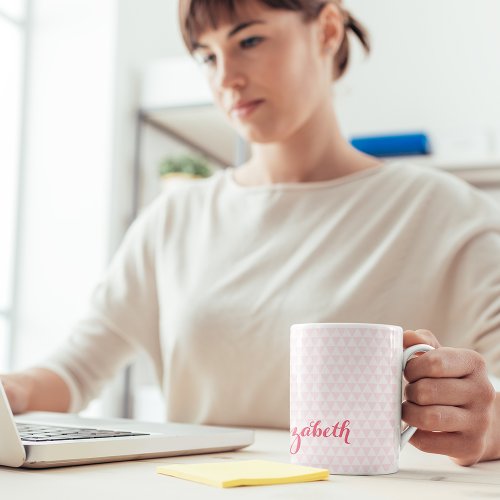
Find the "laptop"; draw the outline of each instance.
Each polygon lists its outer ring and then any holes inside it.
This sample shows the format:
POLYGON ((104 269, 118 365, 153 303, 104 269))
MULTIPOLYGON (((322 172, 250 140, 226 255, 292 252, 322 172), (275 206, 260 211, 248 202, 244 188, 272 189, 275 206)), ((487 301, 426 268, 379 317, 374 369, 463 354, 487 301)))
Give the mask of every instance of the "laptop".
POLYGON ((12 467, 43 468, 183 455, 220 452, 240 449, 254 443, 254 432, 250 430, 175 423, 153 423, 136 421, 128 419, 107 419, 85 418, 70 414, 43 412, 33 412, 14 417, 9 404, 2 384, 0 382, 0 465, 12 467))

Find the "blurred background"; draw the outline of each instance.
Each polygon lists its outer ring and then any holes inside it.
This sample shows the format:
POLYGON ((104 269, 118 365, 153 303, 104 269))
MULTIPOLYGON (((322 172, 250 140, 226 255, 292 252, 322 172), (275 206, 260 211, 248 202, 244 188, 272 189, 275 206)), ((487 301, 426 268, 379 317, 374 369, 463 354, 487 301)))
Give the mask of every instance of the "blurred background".
MULTIPOLYGON (((242 162, 248 153, 246 143, 234 135, 213 105, 202 74, 184 50, 177 25, 177 0, 0 0, 0 373, 29 366, 49 353, 71 330, 83 313, 93 288, 137 213, 160 192, 164 183, 159 176, 179 172, 203 175, 206 164, 214 169, 242 162)), ((345 137, 423 132, 431 139, 432 152, 412 159, 454 172, 500 201, 500 29, 500 3, 496 0, 345 0, 345 6, 366 25, 372 36, 373 54, 367 59, 354 44, 352 65, 346 77, 335 86, 334 101, 345 137)), ((134 367, 111 383, 102 398, 91 404, 87 414, 125 415, 156 420, 164 418, 162 402, 147 360, 140 358, 134 367)))

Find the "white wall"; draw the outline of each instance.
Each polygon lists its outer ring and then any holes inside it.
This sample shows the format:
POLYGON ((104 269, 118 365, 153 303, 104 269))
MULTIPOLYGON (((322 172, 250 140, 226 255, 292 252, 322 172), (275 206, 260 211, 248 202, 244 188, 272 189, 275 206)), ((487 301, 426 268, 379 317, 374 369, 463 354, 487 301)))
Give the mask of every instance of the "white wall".
POLYGON ((358 133, 392 131, 402 129, 469 130, 500 128, 500 31, 497 26, 500 19, 500 2, 496 0, 482 0, 476 3, 466 0, 346 0, 345 4, 369 29, 373 42, 373 54, 361 64, 360 51, 356 51, 355 63, 344 81, 338 85, 336 104, 346 133, 358 133))
POLYGON ((22 244, 19 250, 21 262, 21 275, 15 367, 28 365, 50 352, 58 342, 67 335, 86 307, 89 295, 106 263, 108 244, 108 206, 112 157, 112 119, 113 61, 115 46, 115 19, 114 2, 97 0, 37 0, 34 4, 32 53, 27 135, 27 172, 24 180, 25 198, 22 244))
POLYGON ((0 47, 8 47, 8 50, 0 51, 0 207, 0 372, 7 370, 9 365, 10 335, 10 316, 12 304, 12 284, 14 276, 13 263, 16 232, 15 221, 16 217, 18 178, 18 170, 20 159, 20 147, 23 81, 22 76, 24 42, 24 29, 0 16, 0 47))

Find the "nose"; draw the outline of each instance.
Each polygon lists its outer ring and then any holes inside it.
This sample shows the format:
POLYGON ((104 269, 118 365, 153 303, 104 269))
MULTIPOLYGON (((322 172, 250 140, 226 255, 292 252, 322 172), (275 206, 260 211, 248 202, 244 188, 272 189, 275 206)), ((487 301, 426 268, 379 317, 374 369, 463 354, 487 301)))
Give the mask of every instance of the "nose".
POLYGON ((220 57, 214 80, 215 87, 218 91, 235 89, 239 89, 245 86, 246 82, 246 77, 244 71, 236 61, 228 57, 220 57))

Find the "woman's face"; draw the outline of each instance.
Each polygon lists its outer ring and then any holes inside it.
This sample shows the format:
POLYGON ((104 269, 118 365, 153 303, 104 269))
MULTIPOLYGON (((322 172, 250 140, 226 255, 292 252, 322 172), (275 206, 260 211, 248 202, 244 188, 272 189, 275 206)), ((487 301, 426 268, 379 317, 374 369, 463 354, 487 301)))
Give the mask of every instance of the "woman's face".
POLYGON ((319 107, 330 104, 331 64, 332 52, 325 49, 323 41, 324 31, 320 21, 303 22, 303 13, 286 10, 271 9, 255 0, 245 2, 245 7, 238 11, 237 21, 222 23, 215 29, 203 32, 197 41, 194 53, 205 69, 217 105, 222 109, 238 132, 251 142, 264 143, 284 141, 300 129, 319 107))

